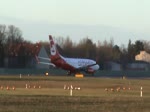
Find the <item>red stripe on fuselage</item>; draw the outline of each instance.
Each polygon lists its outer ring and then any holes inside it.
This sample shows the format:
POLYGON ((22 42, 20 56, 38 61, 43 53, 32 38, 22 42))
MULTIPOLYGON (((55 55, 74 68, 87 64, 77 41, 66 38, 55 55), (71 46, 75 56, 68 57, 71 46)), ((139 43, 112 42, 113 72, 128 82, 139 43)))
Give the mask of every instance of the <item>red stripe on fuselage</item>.
POLYGON ((58 67, 72 72, 75 72, 75 68, 67 63, 67 62, 60 57, 54 59, 52 56, 51 61, 51 62, 57 66, 58 67))

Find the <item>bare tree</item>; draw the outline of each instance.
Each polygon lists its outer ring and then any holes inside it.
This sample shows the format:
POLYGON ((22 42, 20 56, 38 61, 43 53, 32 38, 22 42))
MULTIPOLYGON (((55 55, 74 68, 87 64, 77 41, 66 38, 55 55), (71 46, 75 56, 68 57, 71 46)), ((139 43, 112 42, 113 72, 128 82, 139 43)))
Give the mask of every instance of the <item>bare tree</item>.
POLYGON ((0 44, 1 44, 5 42, 6 32, 6 26, 4 25, 0 25, 0 44))
POLYGON ((143 41, 144 46, 144 50, 149 53, 150 53, 150 41, 143 41))
POLYGON ((6 26, 4 25, 0 25, 0 67, 3 67, 4 65, 4 54, 5 56, 4 51, 5 51, 4 48, 5 38, 6 34, 5 36, 6 32, 6 26))
POLYGON ((22 34, 21 30, 19 28, 12 25, 11 25, 9 26, 8 27, 8 34, 7 32, 8 38, 8 42, 11 43, 19 43, 23 41, 22 34))
POLYGON ((64 54, 67 56, 71 56, 71 57, 75 54, 73 52, 69 52, 73 50, 73 44, 72 40, 68 37, 64 40, 63 51, 64 49, 64 54))
POLYGON ((87 37, 88 38, 83 38, 77 46, 79 56, 82 57, 87 58, 96 59, 96 46, 95 42, 94 44, 92 40, 87 37))

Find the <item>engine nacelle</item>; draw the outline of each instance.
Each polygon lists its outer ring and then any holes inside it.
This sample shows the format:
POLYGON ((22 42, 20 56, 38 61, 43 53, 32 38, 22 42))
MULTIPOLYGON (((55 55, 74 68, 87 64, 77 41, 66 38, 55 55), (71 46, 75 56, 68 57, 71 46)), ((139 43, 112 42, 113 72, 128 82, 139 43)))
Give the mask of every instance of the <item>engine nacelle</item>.
POLYGON ((92 74, 95 72, 92 68, 88 68, 86 71, 87 73, 92 74))

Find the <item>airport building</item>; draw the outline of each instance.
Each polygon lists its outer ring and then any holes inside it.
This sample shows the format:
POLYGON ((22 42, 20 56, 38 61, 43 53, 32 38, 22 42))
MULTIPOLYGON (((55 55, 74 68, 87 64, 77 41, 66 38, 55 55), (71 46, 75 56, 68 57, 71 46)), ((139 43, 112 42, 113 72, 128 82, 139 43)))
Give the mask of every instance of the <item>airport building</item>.
POLYGON ((150 63, 150 54, 145 51, 141 51, 140 54, 136 55, 135 58, 136 61, 144 61, 150 63))

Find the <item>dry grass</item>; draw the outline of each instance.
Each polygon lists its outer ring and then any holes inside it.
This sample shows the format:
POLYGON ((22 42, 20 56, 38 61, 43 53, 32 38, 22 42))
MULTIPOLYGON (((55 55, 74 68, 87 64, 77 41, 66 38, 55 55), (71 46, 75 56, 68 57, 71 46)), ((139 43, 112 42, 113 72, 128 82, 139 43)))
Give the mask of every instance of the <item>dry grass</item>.
POLYGON ((23 76, 20 80, 19 76, 0 76, 0 86, 5 86, 4 90, 0 90, 0 111, 5 112, 49 112, 47 111, 54 112, 150 112, 150 91, 149 89, 150 85, 150 81, 145 79, 141 80, 142 79, 127 79, 123 80, 118 78, 119 79, 97 78, 86 78, 80 79, 72 77, 64 77, 66 76, 60 77, 50 76, 46 77, 38 76, 23 76), (69 96, 69 90, 63 90, 64 85, 71 85, 81 87, 81 90, 73 90, 73 97, 69 96), (17 87, 15 91, 11 89, 6 91, 7 86, 11 87, 13 86, 17 87), (141 85, 143 88, 143 98, 140 97, 140 89, 141 85), (26 84, 30 85, 32 88, 28 89, 24 88, 26 84), (118 93, 115 89, 119 87, 122 89, 118 93), (115 91, 110 91, 112 87, 115 91), (41 89, 37 88, 40 84, 41 89), (36 87, 35 89, 33 88, 34 84, 36 87), (122 90, 125 86, 126 90, 122 90), (130 86, 131 90, 127 90, 130 86), (104 91, 107 87, 108 91, 104 91))
POLYGON ((19 96, 21 95, 3 95, 5 96, 0 96, 0 111, 6 112, 10 111, 15 112, 49 112, 47 111, 54 112, 98 112, 142 112, 149 112, 150 108, 150 100, 146 98, 128 97, 84 97, 75 96, 71 97, 65 96, 60 96, 34 95, 25 96, 23 95, 19 96))

